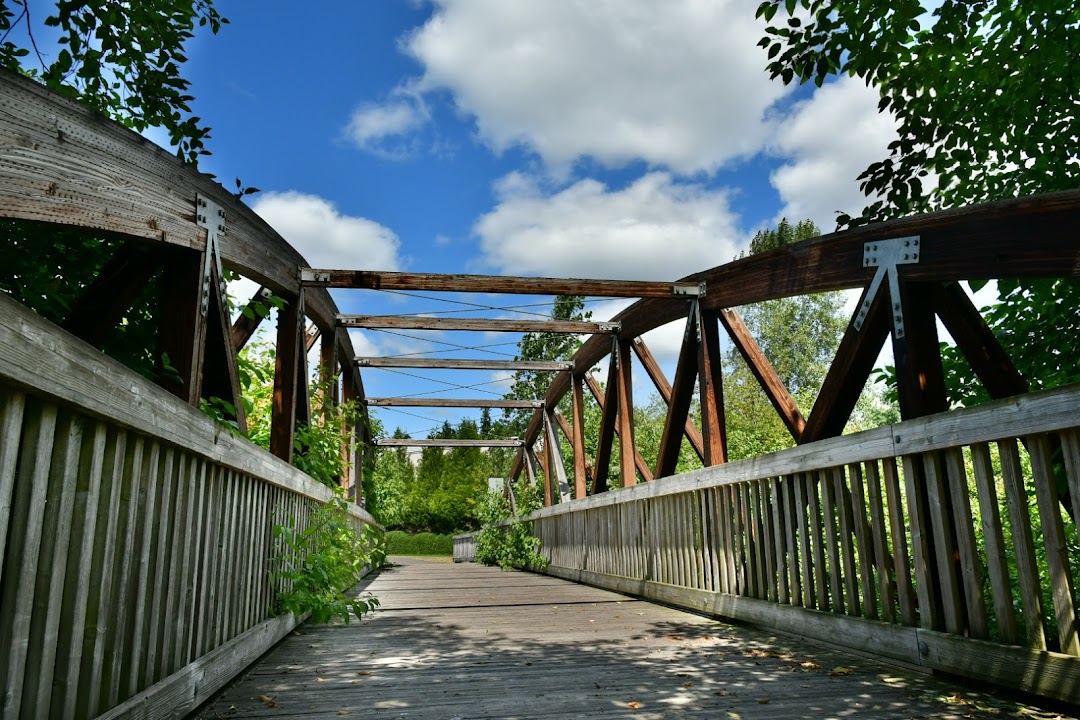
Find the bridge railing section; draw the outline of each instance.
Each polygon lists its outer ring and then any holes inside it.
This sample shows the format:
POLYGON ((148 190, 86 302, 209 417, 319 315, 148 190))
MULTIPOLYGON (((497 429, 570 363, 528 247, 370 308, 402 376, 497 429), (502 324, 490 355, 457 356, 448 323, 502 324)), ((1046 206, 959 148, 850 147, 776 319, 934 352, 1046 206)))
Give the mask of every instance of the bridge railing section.
MULTIPOLYGON (((278 523, 303 528, 310 511, 333 495, 328 489, 247 441, 234 436, 198 410, 113 361, 0 294, 0 659, 1 717, 183 717, 296 626, 295 617, 272 615, 276 589, 271 583, 271 571, 289 559, 271 530, 278 523)), ((352 505, 349 511, 357 528, 374 522, 368 514, 352 505)))
POLYGON ((1075 575, 1080 557, 1075 520, 1080 514, 1080 387, 1072 386, 898 424, 636 486, 541 510, 531 515, 550 574, 843 645, 868 653, 1080 703, 1080 667, 1075 575))

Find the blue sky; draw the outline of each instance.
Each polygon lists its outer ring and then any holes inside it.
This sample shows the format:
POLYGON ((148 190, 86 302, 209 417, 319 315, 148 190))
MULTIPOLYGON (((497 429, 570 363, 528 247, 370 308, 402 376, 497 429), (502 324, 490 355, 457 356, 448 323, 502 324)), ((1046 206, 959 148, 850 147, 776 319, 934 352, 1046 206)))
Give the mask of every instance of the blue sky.
MULTIPOLYGON (((232 190, 235 178, 262 190, 247 201, 317 267, 550 276, 671 280, 730 260, 757 230, 781 219, 811 218, 829 232, 837 211, 857 212, 864 205, 855 178, 868 163, 881 158, 895 131, 890 117, 877 115, 875 93, 848 77, 821 88, 787 88, 767 78, 764 51, 756 46, 764 27, 752 17, 758 0, 532 0, 361 0, 331 3, 219 2, 216 7, 231 21, 217 36, 201 35, 192 44, 186 74, 191 80, 195 112, 212 127, 211 156, 200 165, 232 190)), ((366 331, 353 338, 360 354, 393 354, 447 349, 432 340, 465 344, 506 342, 491 350, 513 354, 516 337, 410 333, 420 340, 366 331)), ((433 302, 371 292, 335 292, 344 313, 413 313, 451 307, 433 302)), ((364 375, 371 396, 406 395, 450 388, 374 369, 364 375)), ((379 411, 384 424, 421 436, 453 413, 419 409, 412 416, 379 411)), ((654 331, 645 340, 669 369, 682 331, 676 326, 654 331)), ((454 297, 461 300, 499 306, 538 302, 536 297, 454 297)), ((463 384, 498 381, 491 373, 430 375, 463 384)), ((624 307, 626 303, 591 302, 597 321, 624 307)), ((444 397, 504 392, 498 382, 468 391, 442 392, 444 397)), ((644 401, 652 387, 641 376, 635 392, 644 401)), ((463 351, 432 356, 477 356, 463 351)))
MULTIPOLYGON (((857 211, 863 203, 854 177, 892 140, 892 121, 877 114, 875 94, 849 79, 821 89, 783 87, 767 78, 754 1, 724 2, 440 0, 436 2, 389 0, 311 4, 304 10, 275 0, 257 3, 218 2, 231 24, 194 44, 188 69, 198 113, 213 127, 212 154, 202 165, 230 188, 236 178, 263 190, 248 202, 318 267, 669 280, 727 261, 745 247, 753 232, 786 217, 812 217, 828 232, 837 210, 857 211)), ((507 388, 492 372, 367 371, 364 382, 371 396, 481 397, 507 388), (464 391, 439 382, 481 386, 464 391)), ((464 345, 507 343, 487 350, 512 355, 516 336, 410 332, 410 337, 370 331, 353 334, 360 354, 429 353, 451 349, 438 341, 464 345)), ((374 292, 335 292, 342 311, 373 314, 429 312, 460 307, 374 292)), ((375 410, 386 426, 422 436, 442 421, 477 411, 375 410)), ((658 330, 645 339, 670 372, 682 328, 658 330)), ((487 305, 533 304, 538 297, 447 297, 487 305)), ((626 303, 591 302, 596 319, 606 319, 626 303)), ((652 388, 642 375, 636 379, 636 396, 643 402, 652 388)), ((481 352, 430 353, 431 357, 469 357, 481 352)))

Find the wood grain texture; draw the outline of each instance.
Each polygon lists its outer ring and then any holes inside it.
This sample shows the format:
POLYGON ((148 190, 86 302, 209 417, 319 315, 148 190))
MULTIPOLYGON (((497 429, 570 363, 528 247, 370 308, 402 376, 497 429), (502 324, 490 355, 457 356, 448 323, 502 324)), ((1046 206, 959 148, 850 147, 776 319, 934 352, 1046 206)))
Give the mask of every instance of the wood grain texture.
MULTIPOLYGON (((238 684, 229 688, 203 709, 199 717, 209 720, 221 714, 242 718, 353 716, 430 720, 457 717, 498 718, 724 718, 828 717, 879 718, 937 717, 954 711, 940 700, 956 690, 925 675, 893 668, 794 638, 778 638, 775 633, 723 622, 606 591, 535 574, 502 571, 464 563, 442 564, 392 557, 396 564, 363 586, 383 600, 381 610, 347 626, 304 626, 278 646, 238 684), (836 667, 852 668, 846 675, 830 676, 836 667)), ((909 661, 918 656, 914 631, 861 620, 800 612, 772 613, 770 603, 555 567, 550 573, 710 613, 719 610, 752 621, 770 617, 794 633, 847 638, 868 651, 897 653, 909 661)), ((999 717, 1000 701, 979 693, 979 707, 964 707, 977 720, 999 717)))

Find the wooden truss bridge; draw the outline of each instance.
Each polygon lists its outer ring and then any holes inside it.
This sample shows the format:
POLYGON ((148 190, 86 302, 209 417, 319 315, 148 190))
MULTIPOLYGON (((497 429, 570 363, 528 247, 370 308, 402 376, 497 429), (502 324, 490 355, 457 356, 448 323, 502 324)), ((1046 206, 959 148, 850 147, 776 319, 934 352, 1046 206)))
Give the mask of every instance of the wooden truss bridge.
MULTIPOLYGON (((307 353, 317 345, 332 400, 403 407, 410 399, 365 397, 361 370, 381 366, 545 370, 553 378, 545 397, 501 402, 443 400, 444 406, 514 407, 534 411, 525 436, 501 441, 518 450, 513 471, 544 483, 546 507, 526 518, 543 542, 547 575, 833 644, 909 667, 975 679, 1070 704, 1080 704, 1080 625, 1077 624, 1076 519, 1080 518, 1080 386, 1032 393, 957 282, 985 278, 1080 278, 1080 191, 1008 201, 862 227, 740 260, 672 282, 553 280, 314 269, 262 220, 209 178, 126 129, 26 79, 0 72, 0 213, 12 233, 31 223, 97 232, 115 243, 116 254, 55 324, 0 294, 0 717, 180 717, 198 707, 289 633, 299 621, 291 616, 274 616, 270 570, 282 552, 271 533, 273 524, 303 523, 332 493, 290 465, 297 424, 315 421, 308 397, 307 353), (860 302, 812 411, 804 416, 733 307, 788 296, 861 288, 860 302), (390 289, 638 298, 609 323, 435 319, 340 314, 326 288, 390 289), (452 328, 589 335, 573 359, 556 363, 356 358, 347 328, 452 328), (204 398, 232 400, 241 431, 245 426, 236 355, 258 326, 258 314, 231 322, 223 292, 227 270, 255 281, 287 302, 279 312, 269 453, 231 433, 198 409, 204 398), (722 333, 737 347, 795 442, 795 448, 729 463, 719 348, 722 333), (154 357, 170 357, 170 370, 147 380, 98 349, 155 277, 161 296, 154 357), (840 436, 883 343, 892 342, 903 421, 851 436, 840 436), (669 406, 660 451, 649 459, 635 449, 631 363, 641 364, 669 406), (995 402, 949 411, 944 384, 936 321, 942 321, 995 402), (641 334, 672 321, 686 320, 675 377, 669 382, 641 334), (586 387, 603 409, 598 446, 586 448, 583 407, 586 387), (675 474, 684 435, 705 469, 675 474), (609 357, 607 382, 602 389, 588 372, 609 357), (696 388, 703 418, 696 426, 688 415, 696 388), (560 455, 560 433, 572 451, 571 474, 560 455), (612 477, 614 438, 619 437, 618 478, 612 477), (569 393, 571 417, 557 411, 569 393)), ((362 420, 354 429, 341 482, 351 498, 369 454, 390 439, 373 438, 362 420)), ((527 618, 509 635, 542 653, 549 645, 527 618)), ((423 700, 391 689, 388 713, 423 708, 423 700)), ((592 643, 584 625, 558 643, 592 643)), ((361 507, 350 506, 357 527, 376 523, 361 507)), ((546 682, 515 675, 515 693, 546 682)), ((350 630, 354 649, 365 644, 364 623, 350 630)), ((413 589, 392 587, 399 609, 413 589)))

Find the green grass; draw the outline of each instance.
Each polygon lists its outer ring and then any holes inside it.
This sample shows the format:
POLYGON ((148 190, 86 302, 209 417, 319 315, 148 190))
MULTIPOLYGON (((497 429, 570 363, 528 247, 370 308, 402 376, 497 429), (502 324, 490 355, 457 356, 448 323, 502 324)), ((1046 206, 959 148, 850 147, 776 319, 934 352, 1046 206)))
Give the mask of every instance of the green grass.
POLYGON ((403 531, 388 531, 385 536, 386 540, 386 551, 388 555, 431 556, 453 556, 453 536, 426 532, 415 534, 410 534, 403 531))

